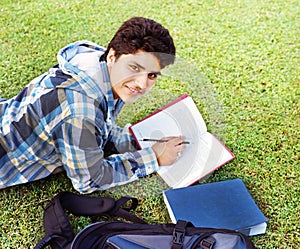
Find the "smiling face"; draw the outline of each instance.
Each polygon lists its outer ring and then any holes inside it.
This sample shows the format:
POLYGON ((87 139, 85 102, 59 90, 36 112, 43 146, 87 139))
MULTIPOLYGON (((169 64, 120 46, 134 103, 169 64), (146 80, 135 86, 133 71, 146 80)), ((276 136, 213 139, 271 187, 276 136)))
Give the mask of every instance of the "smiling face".
POLYGON ((154 85, 161 70, 160 66, 159 61, 154 55, 148 52, 140 51, 134 54, 125 54, 121 55, 118 59, 116 59, 114 50, 110 48, 107 58, 107 64, 111 83, 114 96, 115 99, 120 98, 126 103, 133 103, 139 98, 149 92, 154 85))

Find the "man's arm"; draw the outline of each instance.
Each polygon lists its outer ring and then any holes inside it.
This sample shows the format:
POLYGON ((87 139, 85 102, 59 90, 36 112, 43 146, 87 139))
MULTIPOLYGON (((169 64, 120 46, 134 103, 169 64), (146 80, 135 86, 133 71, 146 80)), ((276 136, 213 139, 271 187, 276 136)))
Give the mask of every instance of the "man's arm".
POLYGON ((127 124, 122 128, 116 125, 114 127, 113 126, 109 137, 109 141, 113 143, 116 149, 119 153, 129 152, 133 152, 137 151, 138 147, 134 139, 129 130, 130 124, 127 124))
POLYGON ((151 148, 139 151, 131 152, 125 152, 122 154, 114 154, 104 158, 103 148, 105 144, 105 136, 102 136, 101 132, 97 131, 93 122, 77 118, 70 118, 63 123, 55 132, 53 136, 58 154, 61 159, 68 176, 70 178, 75 189, 82 193, 90 193, 96 190, 105 189, 130 182, 138 179, 138 177, 144 176, 157 171, 158 165, 155 154, 151 148))

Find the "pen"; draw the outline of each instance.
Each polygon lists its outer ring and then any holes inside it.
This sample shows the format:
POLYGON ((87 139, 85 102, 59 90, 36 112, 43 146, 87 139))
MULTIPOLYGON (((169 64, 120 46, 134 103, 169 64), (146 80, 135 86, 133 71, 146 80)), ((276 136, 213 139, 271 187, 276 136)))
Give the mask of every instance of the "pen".
MULTIPOLYGON (((140 141, 144 141, 155 142, 168 142, 168 140, 164 139, 157 139, 143 138, 145 139, 140 139, 140 141)), ((180 144, 190 144, 190 142, 188 141, 184 141, 180 144)))

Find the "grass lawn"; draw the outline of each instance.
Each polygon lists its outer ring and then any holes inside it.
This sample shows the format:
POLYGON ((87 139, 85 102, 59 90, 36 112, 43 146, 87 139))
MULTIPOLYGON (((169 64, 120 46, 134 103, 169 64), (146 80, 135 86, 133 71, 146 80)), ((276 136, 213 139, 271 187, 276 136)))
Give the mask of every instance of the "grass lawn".
MULTIPOLYGON (((1 0, 0 7, 0 97, 11 97, 18 93, 31 79, 40 74, 56 63, 56 53, 60 48, 73 41, 87 39, 106 46, 116 30, 125 20, 133 16, 143 16, 157 20, 169 29, 176 43, 178 59, 182 67, 170 73, 172 77, 164 77, 147 100, 126 109, 119 121, 122 124, 135 121, 153 110, 166 101, 186 92, 192 95, 208 124, 208 128, 219 135, 236 156, 234 160, 211 175, 205 182, 225 180, 239 177, 244 181, 258 205, 269 220, 266 235, 251 238, 258 248, 300 248, 300 199, 299 162, 300 148, 299 144, 300 42, 300 6, 297 0, 268 0, 264 1, 252 0, 237 1, 231 0, 219 1, 179 0, 157 1, 125 1, 75 0, 71 1, 41 0, 25 0, 21 1, 1 0)), ((42 214, 41 201, 51 198, 60 191, 67 190, 75 192, 65 174, 59 174, 37 182, 5 189, 0 191, 0 248, 32 248, 43 235, 42 214)), ((95 193, 94 195, 118 196, 124 194, 134 195, 142 201, 136 213, 150 222, 166 222, 170 221, 162 199, 161 191, 164 187, 157 176, 153 175, 133 184, 116 189, 95 193)), ((73 219, 74 226, 77 231, 88 223, 88 219, 73 219)))

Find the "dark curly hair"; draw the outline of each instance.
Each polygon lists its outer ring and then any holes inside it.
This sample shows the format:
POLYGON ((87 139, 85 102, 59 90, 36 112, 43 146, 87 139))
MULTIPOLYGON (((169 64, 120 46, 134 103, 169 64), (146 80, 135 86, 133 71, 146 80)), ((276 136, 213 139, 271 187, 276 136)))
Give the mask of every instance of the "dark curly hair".
POLYGON ((159 60, 161 68, 174 63, 176 49, 168 30, 158 23, 153 20, 141 17, 134 17, 126 21, 125 21, 116 33, 108 45, 106 52, 101 56, 100 61, 106 61, 109 50, 112 48, 115 50, 115 55, 117 59, 123 54, 133 54, 140 50, 153 53, 159 60))

